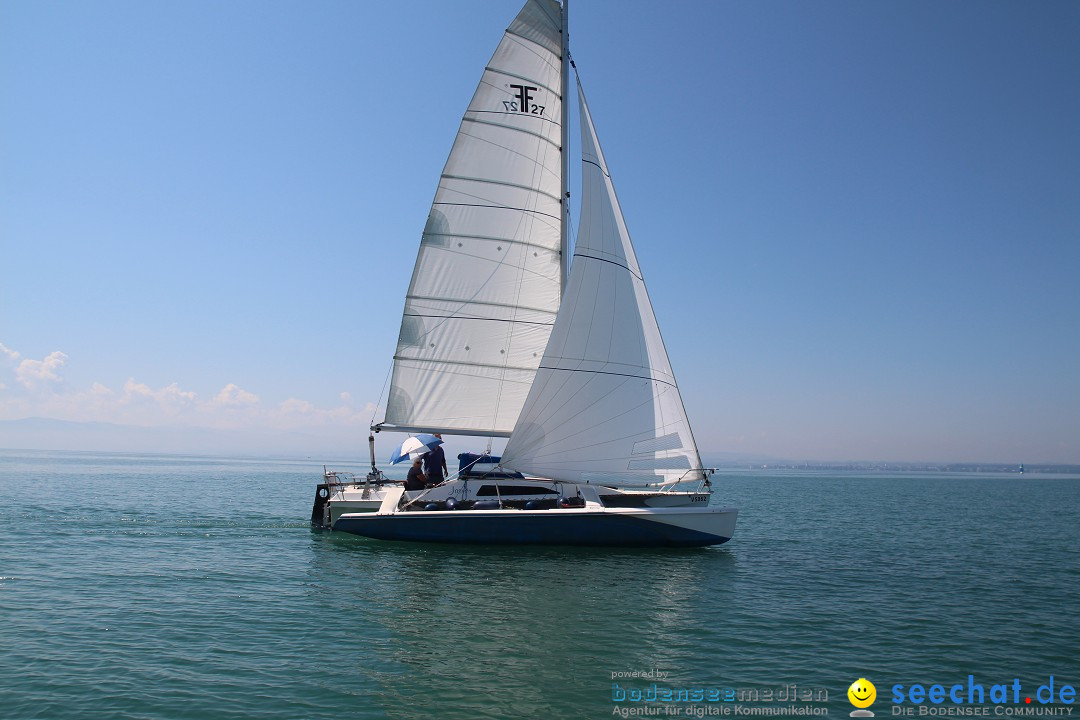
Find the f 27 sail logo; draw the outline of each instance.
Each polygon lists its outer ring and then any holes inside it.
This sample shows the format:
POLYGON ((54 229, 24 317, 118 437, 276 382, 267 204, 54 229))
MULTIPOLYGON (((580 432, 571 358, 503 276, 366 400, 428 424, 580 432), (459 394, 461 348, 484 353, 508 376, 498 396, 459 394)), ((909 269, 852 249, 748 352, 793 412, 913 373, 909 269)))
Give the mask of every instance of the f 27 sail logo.
POLYGON ((503 100, 504 110, 508 112, 520 112, 535 115, 544 115, 545 106, 536 104, 533 92, 538 91, 537 87, 523 85, 511 84, 508 86, 516 91, 515 100, 503 100))

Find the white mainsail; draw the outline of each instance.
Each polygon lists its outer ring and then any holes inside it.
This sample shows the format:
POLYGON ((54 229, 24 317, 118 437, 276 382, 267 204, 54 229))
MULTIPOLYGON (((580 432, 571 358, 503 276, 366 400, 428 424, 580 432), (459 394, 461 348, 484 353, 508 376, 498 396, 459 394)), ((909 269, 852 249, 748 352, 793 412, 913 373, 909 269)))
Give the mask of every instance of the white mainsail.
POLYGON ((579 82, 583 166, 581 222, 568 283, 556 323, 527 400, 502 457, 502 466, 530 474, 572 482, 592 482, 623 485, 659 483, 701 478, 701 462, 631 242, 579 82))
POLYGON ((549 337, 560 302, 560 224, 563 215, 561 157, 562 10, 556 0, 529 0, 505 33, 483 75, 466 112, 441 178, 424 232, 405 303, 383 428, 466 434, 508 435, 520 413, 549 337))

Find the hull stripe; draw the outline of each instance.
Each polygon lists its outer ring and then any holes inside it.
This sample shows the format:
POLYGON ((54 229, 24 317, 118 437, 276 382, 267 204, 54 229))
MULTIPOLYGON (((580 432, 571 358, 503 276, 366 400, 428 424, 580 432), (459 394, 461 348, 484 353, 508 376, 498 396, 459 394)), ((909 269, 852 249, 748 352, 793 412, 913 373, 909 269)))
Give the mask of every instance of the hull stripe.
POLYGON ((334 525, 334 529, 377 539, 478 544, 524 544, 647 547, 698 547, 724 543, 731 538, 644 518, 611 513, 569 513, 565 515, 545 515, 496 516, 462 511, 451 516, 441 512, 425 513, 417 518, 413 513, 369 516, 360 518, 342 517, 334 525))

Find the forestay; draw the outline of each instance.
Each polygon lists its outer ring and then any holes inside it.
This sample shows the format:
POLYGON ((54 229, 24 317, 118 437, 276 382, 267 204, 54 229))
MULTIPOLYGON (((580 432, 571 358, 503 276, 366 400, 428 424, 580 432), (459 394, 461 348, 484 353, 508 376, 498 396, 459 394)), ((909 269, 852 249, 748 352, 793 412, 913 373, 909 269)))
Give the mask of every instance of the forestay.
POLYGON ((441 178, 424 232, 406 299, 385 416, 385 425, 438 432, 504 435, 510 432, 525 400, 552 329, 560 299, 561 129, 561 8, 553 0, 530 0, 506 31, 484 73, 465 114, 441 178))
POLYGON ((701 462, 631 242, 579 83, 583 165, 581 223, 567 287, 555 326, 527 400, 503 456, 502 465, 522 472, 572 482, 595 482, 626 485, 701 479, 701 462))

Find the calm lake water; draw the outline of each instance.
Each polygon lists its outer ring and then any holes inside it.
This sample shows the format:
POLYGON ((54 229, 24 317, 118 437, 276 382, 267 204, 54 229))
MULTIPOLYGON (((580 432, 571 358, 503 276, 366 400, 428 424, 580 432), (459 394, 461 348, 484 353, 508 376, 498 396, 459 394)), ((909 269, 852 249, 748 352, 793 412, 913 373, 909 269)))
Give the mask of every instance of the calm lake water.
POLYGON ((969 683, 1020 683, 1027 696, 1049 681, 1080 686, 1080 478, 1055 476, 729 472, 717 476, 715 501, 741 507, 735 539, 719 548, 668 551, 443 546, 381 542, 311 529, 308 523, 320 462, 0 451, 0 718, 43 718, 604 718, 626 709, 653 709, 684 717, 781 706, 781 692, 813 690, 816 700, 794 703, 839 718, 848 716, 847 687, 862 676, 877 684, 876 716, 891 716, 893 685, 969 683), (743 693, 743 704, 714 699, 728 688, 743 693), (632 701, 652 692, 662 696, 656 704, 632 701), (622 675, 660 670, 664 679, 622 675))

